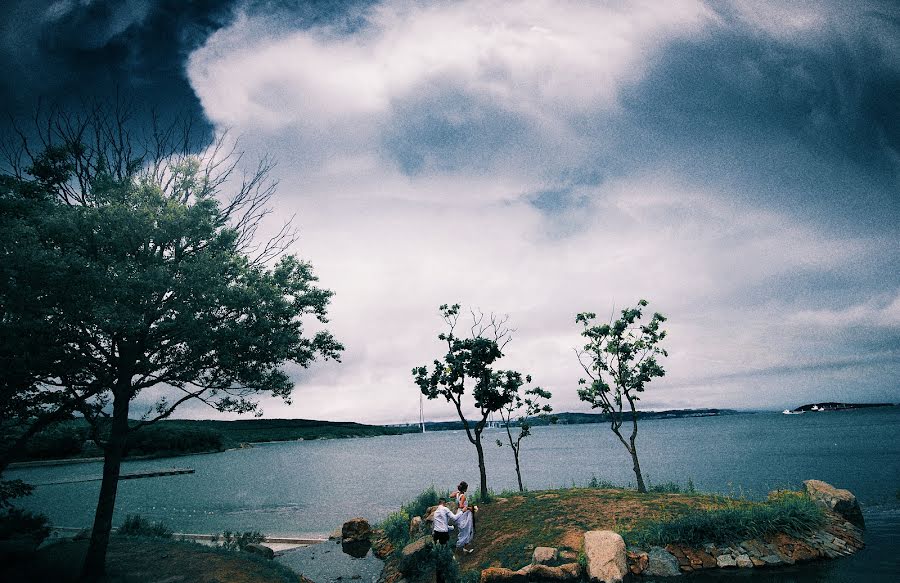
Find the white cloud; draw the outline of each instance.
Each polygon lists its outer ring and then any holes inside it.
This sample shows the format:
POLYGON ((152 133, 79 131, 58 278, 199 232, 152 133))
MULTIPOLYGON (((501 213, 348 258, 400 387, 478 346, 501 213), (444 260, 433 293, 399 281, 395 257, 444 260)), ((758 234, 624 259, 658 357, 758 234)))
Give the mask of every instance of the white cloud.
POLYGON ((630 3, 621 6, 582 1, 556 2, 537 0, 510 2, 475 0, 450 3, 384 2, 367 11, 364 25, 347 36, 327 26, 272 36, 269 18, 243 16, 237 23, 214 34, 205 45, 191 56, 187 72, 208 114, 215 122, 230 125, 325 127, 366 124, 374 117, 390 114, 395 104, 440 86, 487 99, 510 111, 539 117, 563 115, 599 107, 615 107, 620 87, 637 79, 653 55, 667 40, 697 33, 715 17, 699 0, 630 3))
POLYGON ((794 315, 794 319, 799 323, 831 328, 836 327, 857 326, 893 328, 900 328, 900 289, 895 296, 873 298, 861 303, 852 305, 842 309, 826 309, 801 311, 794 315))

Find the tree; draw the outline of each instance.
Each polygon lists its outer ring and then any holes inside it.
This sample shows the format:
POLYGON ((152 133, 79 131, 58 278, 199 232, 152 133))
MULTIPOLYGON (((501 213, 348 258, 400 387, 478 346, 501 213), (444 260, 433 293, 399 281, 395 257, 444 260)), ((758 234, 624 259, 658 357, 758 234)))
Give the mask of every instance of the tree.
POLYGON ((515 394, 510 392, 511 385, 503 382, 509 378, 504 371, 494 371, 492 367, 503 355, 502 350, 511 340, 511 330, 506 326, 508 318, 472 312, 472 321, 468 337, 457 336, 456 332, 459 322, 460 306, 443 304, 439 309, 448 330, 437 337, 447 345, 447 351, 442 360, 435 360, 433 369, 430 374, 426 366, 415 367, 412 371, 415 382, 427 399, 445 398, 447 402, 452 403, 464 427, 468 439, 475 447, 478 457, 481 497, 485 500, 489 499, 482 435, 491 414, 499 411, 513 400, 515 394), (466 419, 463 408, 468 389, 480 416, 474 424, 466 419))
MULTIPOLYGON (((514 371, 500 371, 501 378, 498 384, 505 387, 506 392, 514 395, 513 399, 499 411, 508 439, 508 443, 513 453, 518 483, 519 491, 524 492, 520 466, 521 441, 531 433, 531 417, 546 415, 552 412, 552 405, 541 400, 548 400, 553 396, 550 392, 538 387, 530 388, 520 395, 520 388, 527 383, 531 383, 531 375, 526 375, 523 380, 522 374, 514 371), (514 439, 511 427, 518 415, 517 425, 519 430, 514 439)), ((497 445, 503 447, 503 441, 497 440, 497 445)))
MULTIPOLYGON (((318 358, 337 359, 343 347, 325 329, 310 335, 304 330, 311 320, 324 324, 332 292, 318 287, 310 265, 284 252, 295 239, 289 226, 258 244, 254 237, 276 188, 268 178, 273 165, 265 159, 248 175, 238 176, 239 155, 221 137, 207 151, 192 156, 189 126, 157 126, 140 135, 132 132, 128 108, 117 105, 112 109, 96 109, 83 116, 56 114, 50 118, 40 152, 34 153, 26 141, 8 160, 3 195, 28 209, 31 195, 52 208, 51 220, 28 220, 34 213, 22 213, 22 233, 34 233, 27 252, 48 258, 37 271, 48 279, 29 311, 5 304, 3 316, 23 330, 53 328, 51 352, 21 372, 19 382, 4 388, 4 402, 21 405, 29 394, 47 399, 48 405, 17 413, 39 419, 76 409, 90 424, 92 438, 104 451, 103 474, 91 539, 82 572, 90 579, 103 573, 121 463, 128 435, 169 416, 181 405, 194 399, 223 412, 258 412, 257 394, 270 394, 289 402, 293 384, 282 366, 289 361, 305 368, 318 358), (150 388, 156 395, 137 420, 129 420, 136 398, 150 388)), ((0 285, 7 291, 32 278, 35 267, 18 260, 0 285)), ((6 248, 3 253, 18 256, 18 250, 6 248)))
POLYGON ((657 360, 657 356, 667 356, 667 352, 658 345, 667 335, 660 327, 667 320, 662 314, 654 313, 648 324, 640 324, 642 309, 648 305, 648 301, 641 299, 636 307, 622 310, 620 318, 608 324, 594 325, 596 314, 588 312, 578 314, 575 321, 583 325, 582 336, 588 340, 582 350, 576 350, 577 357, 587 376, 579 380, 579 398, 602 410, 609 418, 611 429, 631 456, 639 492, 646 492, 637 452, 638 415, 636 404, 647 385, 653 378, 665 376, 665 371, 657 360), (632 428, 630 436, 626 441, 621 430, 624 420, 623 408, 625 401, 629 405, 632 428))

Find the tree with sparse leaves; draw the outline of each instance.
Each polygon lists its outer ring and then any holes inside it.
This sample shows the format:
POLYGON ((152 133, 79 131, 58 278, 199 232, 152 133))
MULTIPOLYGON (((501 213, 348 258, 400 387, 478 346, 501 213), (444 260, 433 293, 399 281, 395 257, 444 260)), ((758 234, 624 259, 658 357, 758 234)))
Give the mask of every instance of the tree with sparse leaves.
MULTIPOLYGON (((133 135, 127 109, 117 107, 81 115, 53 114, 39 150, 26 141, 8 157, 0 200, 17 211, 2 218, 16 229, 13 236, 3 236, 4 271, 0 285, 1 317, 23 335, 32 330, 48 342, 46 349, 21 362, 0 401, 29 423, 40 424, 77 411, 90 423, 91 437, 104 451, 102 483, 83 574, 88 579, 103 574, 122 458, 129 434, 167 417, 187 401, 200 401, 220 412, 257 412, 256 395, 272 395, 288 401, 294 384, 282 365, 290 362, 305 368, 318 359, 337 359, 343 347, 325 330, 307 333, 309 323, 325 323, 331 292, 317 286, 311 265, 284 253, 295 238, 290 227, 257 244, 255 235, 276 187, 268 177, 272 166, 266 159, 242 178, 239 171, 240 156, 218 139, 206 153, 191 154, 191 140, 173 125, 133 135), (152 406, 134 412, 137 396, 153 390, 152 406), (35 294, 25 303, 22 290, 35 294)), ((15 362, 23 353, 4 335, 2 360, 15 362)))
MULTIPOLYGON (((523 395, 520 390, 525 384, 532 383, 531 375, 523 375, 515 371, 502 371, 497 373, 500 377, 498 384, 504 387, 504 391, 515 396, 510 403, 500 409, 499 413, 513 454, 518 483, 519 492, 525 491, 522 479, 520 464, 521 441, 531 434, 531 419, 537 416, 545 416, 552 412, 552 407, 547 401, 553 396, 550 392, 540 387, 535 387, 525 390, 523 395), (514 438, 512 429, 514 422, 519 429, 514 438)), ((497 445, 501 447, 505 444, 501 440, 497 440, 497 445)))
POLYGON ((466 336, 458 335, 460 308, 459 303, 451 306, 444 304, 439 309, 448 330, 439 334, 438 339, 447 344, 447 351, 442 360, 435 360, 431 373, 426 365, 412 369, 414 380, 421 391, 428 399, 443 398, 453 405, 462 423, 468 439, 476 447, 480 476, 480 493, 483 500, 489 499, 482 435, 491 414, 499 411, 514 400, 513 385, 507 383, 508 373, 492 368, 503 355, 502 349, 512 340, 511 331, 507 326, 507 317, 488 316, 472 311, 472 323, 466 336), (472 398, 479 417, 473 424, 465 417, 466 399, 469 394, 472 398))
POLYGON ((631 456, 639 493, 646 491, 637 453, 638 413, 635 405, 651 379, 665 376, 665 371, 657 359, 658 356, 667 356, 667 352, 658 344, 666 337, 666 332, 660 328, 667 318, 655 312, 648 323, 641 324, 642 311, 649 303, 642 298, 635 307, 622 310, 621 317, 610 323, 595 325, 596 314, 588 312, 578 314, 575 321, 583 326, 581 334, 587 341, 582 350, 576 350, 577 357, 587 376, 579 380, 579 398, 608 415, 611 429, 631 456), (622 428, 626 413, 623 409, 627 402, 632 426, 630 435, 627 440, 623 435, 622 428))

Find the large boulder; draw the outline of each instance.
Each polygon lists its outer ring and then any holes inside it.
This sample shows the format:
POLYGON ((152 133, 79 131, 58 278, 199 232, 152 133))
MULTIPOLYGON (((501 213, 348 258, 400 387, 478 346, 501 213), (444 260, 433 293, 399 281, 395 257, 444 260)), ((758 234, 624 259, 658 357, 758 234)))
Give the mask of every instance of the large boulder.
POLYGON ((341 530, 341 534, 342 542, 347 543, 368 541, 371 534, 371 528, 368 522, 363 518, 356 517, 344 523, 341 530))
POLYGON ((528 581, 539 581, 544 583, 555 582, 572 582, 580 580, 581 571, 578 563, 569 563, 558 566, 550 566, 542 564, 532 564, 522 568, 517 572, 524 575, 528 581))
POLYGON ((587 558, 587 571, 588 579, 593 582, 614 583, 621 583, 628 572, 626 557, 626 547, 624 541, 620 535, 612 531, 587 531, 584 536, 584 551, 587 558))
POLYGON ((499 567, 490 567, 481 571, 480 579, 480 583, 527 583, 527 577, 525 574, 507 568, 499 567))
POLYGON ((849 491, 845 489, 839 489, 825 482, 818 480, 805 480, 804 485, 809 497, 831 510, 842 516, 851 523, 861 528, 865 528, 864 520, 860 506, 855 496, 849 491))
POLYGON ((409 537, 411 540, 419 537, 422 533, 422 526, 423 522, 422 518, 418 516, 414 516, 410 521, 409 530, 409 537))
POLYGON ((679 563, 675 556, 662 547, 655 546, 650 548, 647 554, 647 565, 641 574, 645 576, 667 577, 680 576, 681 572, 679 567, 679 563))

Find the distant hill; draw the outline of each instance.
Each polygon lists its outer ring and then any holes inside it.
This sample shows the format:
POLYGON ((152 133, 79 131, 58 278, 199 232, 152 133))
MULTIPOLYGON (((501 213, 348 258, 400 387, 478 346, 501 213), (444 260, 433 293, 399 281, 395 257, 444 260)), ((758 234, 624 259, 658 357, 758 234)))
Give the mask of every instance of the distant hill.
MULTIPOLYGON (((548 425, 553 423, 564 425, 604 423, 609 420, 608 415, 601 413, 587 413, 565 412, 552 415, 546 418, 539 417, 530 419, 530 423, 534 426, 548 425)), ((729 409, 718 409, 707 408, 703 409, 689 409, 654 411, 638 411, 638 419, 665 419, 691 417, 704 417, 740 414, 741 412, 729 409)), ((459 430, 464 428, 461 421, 448 421, 444 422, 425 422, 426 431, 459 430)), ((631 420, 631 413, 625 413, 624 418, 629 421, 631 420)), ((470 420, 470 424, 474 425, 475 420, 470 420)))

